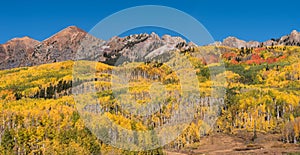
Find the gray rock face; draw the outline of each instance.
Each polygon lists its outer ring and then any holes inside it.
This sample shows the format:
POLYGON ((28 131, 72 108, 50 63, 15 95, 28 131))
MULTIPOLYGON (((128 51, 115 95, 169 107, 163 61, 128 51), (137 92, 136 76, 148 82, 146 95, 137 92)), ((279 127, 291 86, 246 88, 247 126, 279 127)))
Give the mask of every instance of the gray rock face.
POLYGON ((175 49, 180 50, 186 50, 191 46, 196 46, 192 43, 187 44, 186 41, 179 37, 173 37, 166 35, 161 38, 156 33, 148 34, 138 34, 132 35, 122 38, 118 37, 114 37, 107 41, 101 40, 74 26, 70 26, 45 40, 41 42, 26 37, 12 40, 0 46, 0 61, 1 69, 6 69, 44 64, 69 60, 76 60, 81 59, 98 61, 112 65, 126 61, 145 61, 146 58, 151 58, 164 53, 175 49))

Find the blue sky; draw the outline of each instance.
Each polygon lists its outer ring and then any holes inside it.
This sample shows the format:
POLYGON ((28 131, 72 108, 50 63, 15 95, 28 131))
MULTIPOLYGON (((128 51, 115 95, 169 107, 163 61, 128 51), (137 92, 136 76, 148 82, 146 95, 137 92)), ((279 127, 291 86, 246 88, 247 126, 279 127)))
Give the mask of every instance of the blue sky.
MULTIPOLYGON (((2 1, 0 8, 0 17, 1 21, 0 28, 0 44, 15 37, 29 36, 38 40, 43 40, 64 28, 71 25, 76 25, 84 30, 88 31, 102 19, 109 15, 126 8, 142 5, 161 5, 176 8, 189 14, 201 22, 216 40, 222 40, 228 36, 234 36, 246 40, 254 40, 263 41, 272 38, 276 38, 289 33, 294 29, 300 30, 300 13, 299 8, 300 4, 299 0, 272 1, 268 0, 253 0, 249 1, 243 0, 223 0, 219 1, 209 0, 187 0, 183 1, 175 0, 109 0, 87 1, 60 1, 56 0, 46 1, 35 0, 23 1, 12 0, 10 1, 2 1)), ((164 30, 158 33, 164 34, 164 30)))

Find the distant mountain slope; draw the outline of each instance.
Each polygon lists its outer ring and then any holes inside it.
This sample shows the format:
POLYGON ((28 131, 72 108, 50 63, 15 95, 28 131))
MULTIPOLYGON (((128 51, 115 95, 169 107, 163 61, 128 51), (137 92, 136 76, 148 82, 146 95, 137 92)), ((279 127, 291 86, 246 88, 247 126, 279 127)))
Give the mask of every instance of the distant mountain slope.
POLYGON ((289 35, 283 36, 277 39, 271 39, 264 42, 252 41, 247 42, 243 40, 241 40, 235 37, 229 37, 223 40, 223 42, 217 42, 213 44, 215 45, 222 46, 226 46, 236 48, 243 48, 241 47, 248 48, 255 48, 265 46, 281 45, 288 46, 300 46, 300 32, 298 32, 295 30, 293 30, 289 35))

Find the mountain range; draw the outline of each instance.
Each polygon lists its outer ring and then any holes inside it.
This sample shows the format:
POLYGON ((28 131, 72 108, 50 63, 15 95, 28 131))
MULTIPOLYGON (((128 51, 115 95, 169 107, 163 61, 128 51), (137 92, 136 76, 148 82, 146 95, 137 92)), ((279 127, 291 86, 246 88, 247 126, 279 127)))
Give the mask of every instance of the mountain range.
MULTIPOLYGON (((15 38, 1 45, 0 46, 0 69, 7 69, 19 67, 31 66, 49 63, 65 61, 68 60, 87 59, 87 58, 112 65, 122 57, 122 60, 135 61, 139 60, 142 61, 158 56, 170 51, 177 50, 184 51, 192 49, 196 45, 191 42, 189 44, 183 39, 179 37, 173 37, 169 35, 165 35, 161 37, 154 33, 148 34, 136 34, 125 37, 118 37, 116 36, 107 41, 99 39, 89 34, 76 26, 70 26, 57 33, 41 42, 28 37, 19 38, 15 38)), ((291 46, 300 46, 300 33, 295 30, 290 34, 277 39, 273 39, 263 42, 252 41, 247 42, 234 37, 229 37, 223 40, 223 42, 216 42, 211 45, 226 46, 234 48, 254 48, 264 46, 282 45, 291 46)))
POLYGON ((278 45, 291 46, 300 46, 300 32, 298 32, 295 30, 294 30, 288 35, 286 35, 276 39, 271 39, 264 42, 252 41, 247 42, 243 40, 241 40, 235 37, 229 37, 223 40, 223 42, 216 42, 212 45, 225 46, 236 48, 243 48, 241 47, 248 48, 254 48, 266 46, 274 46, 278 45))

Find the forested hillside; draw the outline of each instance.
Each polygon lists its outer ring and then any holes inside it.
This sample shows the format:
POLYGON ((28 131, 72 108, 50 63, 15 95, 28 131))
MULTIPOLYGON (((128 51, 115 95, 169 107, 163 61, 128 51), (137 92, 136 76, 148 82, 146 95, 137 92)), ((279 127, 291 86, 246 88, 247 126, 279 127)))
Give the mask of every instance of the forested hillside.
MULTIPOLYGON (((151 85, 156 82, 162 85, 165 93, 158 96, 153 104, 160 103, 160 109, 151 115, 139 116, 143 113, 123 110, 124 103, 131 107, 131 103, 124 100, 119 101, 112 89, 113 71, 125 69, 121 67, 111 66, 99 62, 95 63, 84 61, 78 63, 91 64, 94 74, 84 74, 85 68, 74 70, 74 61, 59 62, 30 67, 24 67, 0 71, 0 154, 100 154, 100 152, 104 154, 163 154, 163 149, 178 150, 191 146, 196 147, 203 138, 217 132, 232 135, 240 131, 250 132, 254 141, 258 137, 258 132, 270 134, 281 134, 279 141, 286 143, 298 143, 300 139, 300 89, 300 48, 295 46, 273 46, 254 48, 236 48, 205 46, 192 48, 182 51, 177 51, 179 56, 187 58, 192 65, 192 70, 196 73, 199 86, 199 99, 182 101, 182 80, 177 72, 173 70, 165 63, 157 61, 128 63, 124 66, 131 69, 129 84, 118 88, 118 93, 127 88, 130 95, 124 98, 136 101, 139 107, 151 101, 151 93, 159 88, 152 88, 151 85), (186 102, 192 102, 194 111, 193 118, 188 127, 175 140, 163 147, 148 151, 136 152, 128 151, 113 147, 98 139, 89 129, 80 114, 80 110, 84 110, 103 114, 124 128, 131 130, 146 131, 171 123, 173 116, 184 119, 185 114, 174 114, 180 105, 186 102), (96 104, 76 105, 74 94, 87 92, 93 88, 96 92, 95 95, 102 107, 99 112, 96 104), (215 104, 219 105, 216 113, 218 117, 215 123, 210 124, 203 120, 212 115, 210 110, 215 104), (218 96, 212 93, 215 87, 226 94, 218 96), (73 76, 76 71, 83 74, 77 78, 73 76), (222 82, 223 77, 227 80, 222 82), (220 69, 224 66, 224 70, 220 69)), ((156 140, 132 134, 133 148, 137 147, 147 139, 150 144, 156 140)), ((112 135, 117 141, 120 135, 112 135)), ((174 129, 167 132, 178 132, 174 129)), ((186 69, 181 72, 188 72, 186 69)))

